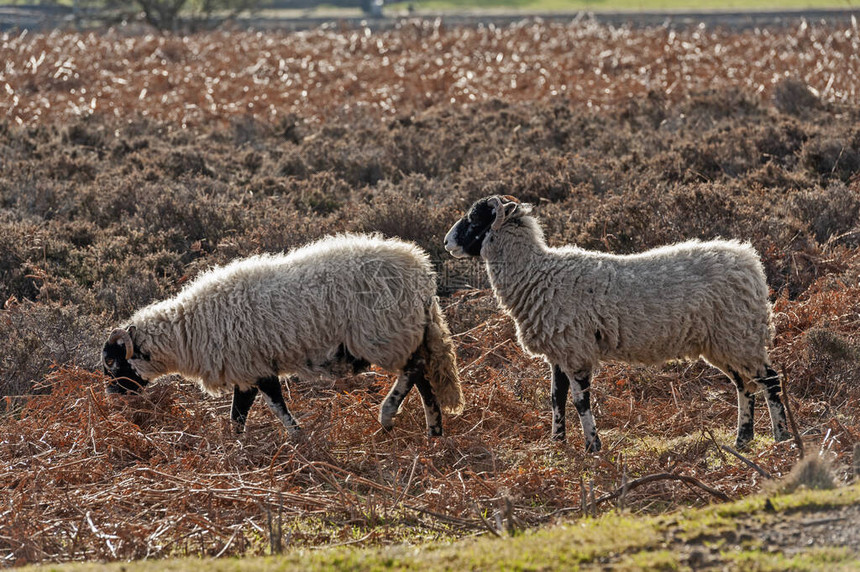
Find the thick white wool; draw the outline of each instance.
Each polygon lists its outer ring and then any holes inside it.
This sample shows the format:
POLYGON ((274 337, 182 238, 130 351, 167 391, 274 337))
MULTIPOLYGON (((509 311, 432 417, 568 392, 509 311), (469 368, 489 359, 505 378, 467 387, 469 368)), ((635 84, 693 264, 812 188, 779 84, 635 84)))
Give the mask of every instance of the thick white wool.
POLYGON ((135 326, 134 340, 151 360, 131 360, 132 366, 146 379, 174 372, 200 381, 202 387, 213 394, 231 390, 234 385, 245 391, 259 378, 281 374, 314 377, 331 373, 333 360, 340 345, 344 344, 349 353, 391 371, 400 371, 423 340, 429 308, 435 294, 435 275, 425 252, 411 243, 372 236, 345 234, 326 238, 282 255, 258 255, 206 271, 173 298, 138 310, 128 323, 135 326))
POLYGON ((703 358, 730 376, 729 370, 736 370, 745 380, 766 374, 767 350, 774 336, 764 270, 756 252, 749 244, 726 240, 690 241, 631 255, 616 255, 584 250, 577 247, 548 248, 535 218, 527 214, 513 217, 486 238, 480 255, 485 259, 492 286, 501 305, 515 320, 520 344, 532 355, 540 356, 572 373, 597 367, 599 360, 616 360, 631 363, 655 364, 674 358, 703 358))

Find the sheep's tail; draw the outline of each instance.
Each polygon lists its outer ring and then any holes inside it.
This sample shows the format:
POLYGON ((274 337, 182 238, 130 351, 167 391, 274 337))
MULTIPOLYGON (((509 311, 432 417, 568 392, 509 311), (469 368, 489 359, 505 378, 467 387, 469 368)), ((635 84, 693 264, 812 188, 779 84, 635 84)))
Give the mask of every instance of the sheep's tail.
POLYGON ((448 326, 438 303, 438 299, 434 296, 428 309, 428 320, 426 326, 423 346, 427 368, 427 372, 430 384, 442 410, 450 414, 457 414, 463 410, 464 400, 459 378, 456 355, 448 326))

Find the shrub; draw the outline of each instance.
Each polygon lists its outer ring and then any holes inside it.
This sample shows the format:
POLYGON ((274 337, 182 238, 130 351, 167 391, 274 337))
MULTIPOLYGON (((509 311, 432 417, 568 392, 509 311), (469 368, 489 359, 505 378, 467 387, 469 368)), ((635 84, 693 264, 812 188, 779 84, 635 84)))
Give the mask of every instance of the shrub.
POLYGON ((447 257, 442 239, 450 226, 457 218, 456 213, 448 209, 434 209, 431 202, 419 196, 412 196, 404 189, 422 179, 419 175, 410 179, 406 184, 399 188, 392 185, 386 185, 369 201, 355 210, 352 218, 347 227, 356 232, 378 232, 387 237, 397 237, 413 241, 425 250, 436 260, 441 260, 447 257))
POLYGON ((801 161, 804 166, 823 179, 836 179, 847 181, 860 171, 860 152, 842 141, 828 138, 824 140, 818 139, 810 140, 803 148, 801 152, 801 161))
POLYGON ((97 367, 100 359, 98 353, 105 326, 99 319, 81 307, 50 302, 30 303, 8 303, 6 309, 0 310, 0 396, 25 394, 31 392, 35 384, 42 380, 56 364, 75 364, 92 369, 97 367))
POLYGON ((790 473, 770 487, 773 492, 783 494, 789 494, 801 489, 818 490, 828 490, 836 488, 837 484, 833 464, 828 458, 818 454, 809 454, 799 461, 792 469, 790 473))
POLYGON ((828 360, 855 360, 860 359, 860 351, 855 347, 844 337, 837 333, 824 328, 817 328, 808 329, 804 336, 807 344, 808 358, 811 360, 823 359, 828 360))
MULTIPOLYGON (((797 213, 798 218, 806 224, 815 238, 820 243, 825 243, 832 237, 840 235, 856 228, 860 219, 860 196, 855 189, 850 188, 840 182, 833 182, 824 189, 806 190, 793 196, 791 203, 793 212, 797 213)), ((855 245, 860 237, 854 237, 855 245)))
POLYGON ((798 79, 789 77, 781 81, 776 85, 772 97, 774 106, 783 113, 794 115, 800 115, 810 110, 814 110, 820 106, 820 102, 817 95, 811 90, 807 84, 798 79))

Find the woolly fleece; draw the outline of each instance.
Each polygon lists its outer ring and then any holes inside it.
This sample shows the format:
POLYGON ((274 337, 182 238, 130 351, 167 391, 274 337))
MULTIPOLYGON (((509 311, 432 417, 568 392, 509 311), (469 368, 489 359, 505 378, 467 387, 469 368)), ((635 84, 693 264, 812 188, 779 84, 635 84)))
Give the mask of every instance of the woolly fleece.
POLYGON ((198 381, 208 393, 219 394, 234 388, 249 389, 259 377, 293 373, 305 378, 336 375, 342 365, 335 356, 342 343, 350 354, 391 371, 400 371, 422 342, 429 321, 434 329, 433 346, 447 351, 446 355, 429 360, 429 377, 442 407, 455 412, 463 406, 450 337, 435 297, 435 275, 426 253, 412 243, 375 236, 345 234, 325 238, 282 255, 265 254, 239 260, 203 273, 176 296, 141 309, 130 318, 134 340, 150 358, 129 360, 134 368, 146 380, 173 372, 198 381), (436 388, 440 375, 450 387, 436 388))
POLYGON ((520 345, 532 355, 542 356, 572 372, 596 368, 601 359, 653 365, 674 358, 694 358, 701 357, 731 377, 732 368, 746 380, 765 375, 767 352, 774 334, 765 275, 757 253, 749 244, 723 240, 704 241, 693 240, 632 255, 618 255, 589 251, 573 246, 548 248, 537 220, 522 208, 505 224, 490 233, 481 250, 495 294, 503 308, 515 319, 520 345))

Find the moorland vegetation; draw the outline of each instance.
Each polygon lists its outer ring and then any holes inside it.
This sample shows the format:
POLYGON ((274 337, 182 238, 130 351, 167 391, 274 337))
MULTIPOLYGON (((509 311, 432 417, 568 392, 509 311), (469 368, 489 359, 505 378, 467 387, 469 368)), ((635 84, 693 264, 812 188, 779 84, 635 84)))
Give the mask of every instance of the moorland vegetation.
MULTIPOLYGON (((449 539, 497 527, 518 530, 617 506, 642 514, 707 503, 715 497, 683 480, 660 481, 597 504, 581 500, 613 493, 624 480, 665 472, 691 477, 735 499, 760 489, 764 477, 717 447, 732 442, 736 392, 719 372, 701 363, 674 362, 660 368, 607 364, 592 384, 605 450, 586 456, 575 431, 565 446, 550 441, 548 368, 518 349, 510 320, 499 312, 480 266, 450 260, 441 243, 446 230, 474 199, 492 193, 512 194, 535 205, 551 244, 575 243, 586 248, 625 253, 684 239, 721 237, 748 240, 762 254, 775 311, 774 363, 786 374, 790 404, 808 448, 832 453, 839 479, 846 480, 852 445, 860 436, 860 103, 860 38, 858 28, 807 24, 795 28, 740 31, 612 28, 580 20, 569 25, 526 22, 506 28, 448 28, 437 23, 407 22, 388 32, 328 29, 292 34, 221 32, 188 36, 106 33, 3 34, 0 41, 0 297, 0 490, 0 557, 5 563, 261 553, 293 546, 449 539), (107 333, 137 308, 178 291, 187 280, 211 265, 258 252, 276 252, 340 231, 371 231, 415 241, 435 258, 442 281, 442 305, 456 339, 466 400, 465 413, 446 420, 446 438, 427 441, 419 399, 411 396, 393 433, 382 432, 375 413, 392 379, 382 371, 346 378, 326 387, 293 379, 287 389, 309 438, 294 444, 264 407, 252 410, 245 435, 237 439, 227 423, 229 399, 208 398, 194 384, 164 380, 138 399, 108 400, 98 362, 107 333)), ((771 441, 766 412, 759 407, 750 457, 771 475, 786 474, 798 456, 797 443, 771 441)))

